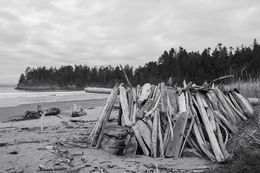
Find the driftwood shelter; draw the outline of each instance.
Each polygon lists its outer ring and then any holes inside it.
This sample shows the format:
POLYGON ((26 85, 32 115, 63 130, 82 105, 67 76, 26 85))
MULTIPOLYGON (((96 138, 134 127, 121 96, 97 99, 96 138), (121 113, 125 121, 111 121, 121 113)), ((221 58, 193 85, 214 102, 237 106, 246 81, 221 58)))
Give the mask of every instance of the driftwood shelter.
POLYGON ((156 158, 171 157, 177 158, 182 156, 183 152, 187 149, 197 156, 206 157, 212 161, 223 162, 230 156, 226 149, 227 141, 237 130, 236 124, 253 116, 254 111, 252 106, 248 99, 243 96, 237 91, 225 91, 221 88, 214 85, 214 81, 202 86, 198 86, 192 83, 186 84, 181 88, 175 88, 161 83, 157 85, 152 85, 147 83, 142 86, 132 87, 125 87, 124 84, 116 85, 111 92, 97 122, 88 138, 89 142, 92 147, 101 148, 113 154, 134 155, 138 152, 147 156, 156 158), (107 123, 109 119, 112 109, 119 95, 120 105, 118 123, 117 125, 112 125, 107 123))

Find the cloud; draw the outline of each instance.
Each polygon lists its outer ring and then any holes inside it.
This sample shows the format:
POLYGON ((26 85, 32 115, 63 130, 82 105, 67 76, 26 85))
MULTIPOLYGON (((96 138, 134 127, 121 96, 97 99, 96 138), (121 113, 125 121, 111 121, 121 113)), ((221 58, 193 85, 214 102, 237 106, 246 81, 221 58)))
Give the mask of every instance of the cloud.
POLYGON ((27 66, 57 66, 68 64, 106 65, 129 64, 134 66, 143 65, 147 62, 153 60, 157 60, 164 50, 168 50, 173 47, 176 48, 180 46, 193 51, 202 50, 207 47, 214 47, 220 42, 228 46, 238 46, 242 44, 251 44, 254 38, 259 39, 260 35, 258 29, 260 25, 258 17, 260 14, 260 2, 257 0, 250 0, 246 1, 242 0, 233 1, 221 0, 184 0, 180 1, 174 0, 167 0, 161 1, 153 0, 149 1, 139 0, 98 0, 94 1, 86 0, 25 0, 21 1, 17 0, 0 0, 0 81, 5 81, 0 83, 16 83, 20 75, 24 71, 27 66))

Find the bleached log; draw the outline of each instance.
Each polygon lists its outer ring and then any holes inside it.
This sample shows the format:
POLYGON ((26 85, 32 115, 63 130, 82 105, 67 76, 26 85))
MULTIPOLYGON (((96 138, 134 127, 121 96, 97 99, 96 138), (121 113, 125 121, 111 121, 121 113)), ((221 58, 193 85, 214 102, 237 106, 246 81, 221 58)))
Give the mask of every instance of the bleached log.
POLYGON ((218 111, 214 111, 215 114, 225 125, 232 133, 236 133, 238 131, 236 127, 234 125, 230 124, 228 120, 218 111))
POLYGON ((129 118, 130 114, 128 102, 127 97, 126 90, 122 85, 118 88, 120 88, 120 101, 122 108, 123 115, 122 116, 124 120, 125 124, 126 125, 130 127, 134 124, 133 123, 132 120, 131 122, 129 118))
POLYGON ((154 114, 153 119, 153 123, 152 138, 152 149, 151 152, 152 150, 152 155, 155 159, 157 156, 157 149, 158 133, 158 118, 159 114, 157 113, 159 110, 157 109, 155 113, 154 111, 153 116, 154 114))
POLYGON ((230 91, 228 94, 228 96, 237 110, 239 110, 239 112, 240 112, 245 116, 246 116, 243 111, 234 97, 230 91))
POLYGON ((146 146, 143 140, 139 131, 137 127, 137 125, 133 125, 132 128, 138 142, 144 154, 144 155, 149 156, 149 151, 146 146))
POLYGON ((160 86, 161 88, 161 112, 166 113, 167 109, 167 102, 166 91, 166 87, 164 82, 162 82, 160 86))
POLYGON ((258 98, 248 98, 249 102, 254 106, 256 106, 260 104, 260 99, 258 98))
POLYGON ((232 92, 233 95, 240 106, 244 112, 247 116, 248 117, 252 117, 254 112, 254 110, 250 102, 244 97, 240 94, 235 92, 232 92))
POLYGON ((238 110, 233 104, 229 97, 228 97, 224 95, 223 95, 227 102, 231 108, 238 116, 240 118, 243 120, 247 120, 246 116, 242 115, 244 114, 238 110))
POLYGON ((210 141, 211 145, 212 148, 217 161, 219 162, 223 162, 224 161, 224 157, 222 153, 218 143, 215 135, 211 126, 205 110, 202 103, 200 94, 198 93, 196 93, 196 98, 199 108, 198 106, 199 112, 201 117, 210 141))
MULTIPOLYGON (((160 116, 158 115, 157 114, 158 118, 158 132, 159 142, 160 156, 161 157, 163 158, 164 156, 164 147, 163 149, 164 146, 162 136, 162 132, 161 127, 162 129, 161 124, 160 116)), ((159 113, 157 110, 156 113, 158 113, 159 115, 159 113)))
POLYGON ((219 88, 217 88, 214 90, 220 102, 227 112, 227 117, 228 115, 232 123, 236 123, 237 121, 236 115, 234 113, 229 106, 227 102, 222 94, 222 93, 219 88))
POLYGON ((143 85, 141 94, 138 100, 139 103, 141 103, 146 100, 147 100, 149 96, 151 93, 151 84, 147 83, 143 85))
POLYGON ((223 139, 223 136, 219 126, 220 125, 216 124, 217 131, 218 141, 223 154, 226 160, 229 156, 231 155, 227 152, 223 139))
POLYGON ((187 112, 186 112, 179 113, 179 116, 177 116, 177 119, 173 127, 173 139, 172 141, 170 140, 167 146, 166 153, 165 151, 165 156, 170 157, 178 157, 180 152, 182 141, 183 143, 183 137, 187 122, 188 116, 187 112))
POLYGON ((159 95, 159 97, 157 99, 155 104, 153 108, 145 114, 145 117, 147 117, 152 114, 155 110, 155 108, 156 110, 158 106, 160 101, 161 95, 159 95))
POLYGON ((196 138, 198 144, 200 148, 203 152, 210 160, 214 161, 215 159, 214 155, 212 154, 208 148, 206 148, 206 145, 202 137, 200 131, 199 133, 199 128, 196 122, 194 122, 193 127, 193 131, 196 138))
POLYGON ((138 120, 136 123, 136 127, 137 127, 140 134, 146 144, 149 149, 151 149, 152 144, 151 140, 152 142, 152 133, 150 129, 147 124, 142 121, 143 120, 138 120))
POLYGON ((91 145, 89 146, 94 146, 96 143, 98 137, 100 133, 102 126, 103 123, 107 116, 109 116, 111 114, 112 108, 114 104, 117 97, 118 92, 118 88, 117 85, 116 85, 109 96, 106 102, 104 107, 103 108, 98 121, 97 122, 91 133, 91 134, 88 138, 89 141, 91 141, 91 145))
POLYGON ((102 111, 101 115, 102 119, 101 119, 100 123, 97 123, 98 126, 97 127, 96 134, 95 132, 94 137, 91 143, 91 146, 94 146, 97 139, 97 142, 96 147, 99 148, 103 137, 103 133, 107 122, 111 114, 113 107, 114 104, 116 100, 118 93, 118 89, 117 85, 116 85, 111 93, 111 100, 107 100, 107 102, 105 106, 102 111))
POLYGON ((178 96, 177 97, 177 101, 179 112, 180 113, 188 111, 186 109, 185 96, 183 92, 178 96))
POLYGON ((86 87, 84 90, 85 92, 90 93, 97 93, 110 94, 111 93, 113 89, 111 88, 105 88, 91 87, 86 87))

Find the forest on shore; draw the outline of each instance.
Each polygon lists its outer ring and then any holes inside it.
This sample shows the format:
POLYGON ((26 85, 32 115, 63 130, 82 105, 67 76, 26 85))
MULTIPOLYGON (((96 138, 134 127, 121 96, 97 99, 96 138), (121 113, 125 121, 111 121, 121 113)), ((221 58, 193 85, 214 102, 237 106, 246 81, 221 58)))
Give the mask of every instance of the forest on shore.
MULTIPOLYGON (((242 46, 234 48, 224 46, 219 43, 214 49, 206 48, 201 52, 188 51, 181 47, 177 49, 172 48, 168 51, 164 51, 157 61, 151 61, 142 66, 141 65, 135 69, 131 66, 127 65, 123 67, 126 73, 133 85, 139 84, 143 84, 147 82, 152 83, 158 83, 162 81, 166 81, 171 77, 174 83, 179 84, 185 79, 187 81, 192 81, 198 84, 200 84, 206 81, 210 81, 218 77, 229 74, 233 74, 236 79, 259 78, 260 60, 260 46, 255 39, 250 46, 242 46)), ((86 65, 66 65, 58 68, 54 67, 27 67, 24 73, 21 74, 19 81, 17 85, 17 89, 81 89, 86 86, 111 87, 118 82, 125 82, 124 74, 123 73, 119 66, 107 66, 93 67, 86 65)))

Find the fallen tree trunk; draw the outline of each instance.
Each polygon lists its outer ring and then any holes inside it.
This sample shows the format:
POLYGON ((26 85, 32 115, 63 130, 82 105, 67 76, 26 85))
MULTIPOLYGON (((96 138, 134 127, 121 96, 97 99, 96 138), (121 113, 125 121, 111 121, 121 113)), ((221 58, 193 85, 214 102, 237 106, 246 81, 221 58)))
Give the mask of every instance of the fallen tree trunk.
POLYGON ((85 92, 90 93, 99 93, 110 94, 111 93, 113 89, 109 88, 105 88, 91 87, 86 87, 84 90, 85 92))

